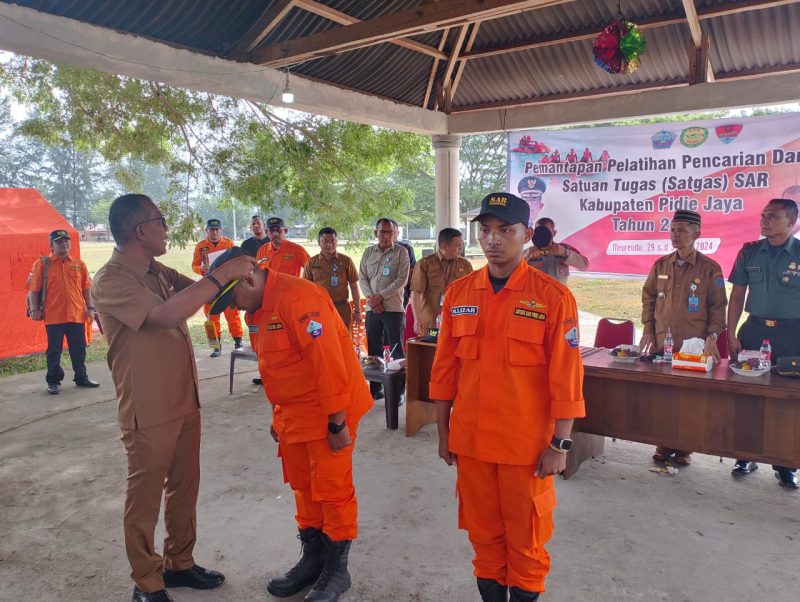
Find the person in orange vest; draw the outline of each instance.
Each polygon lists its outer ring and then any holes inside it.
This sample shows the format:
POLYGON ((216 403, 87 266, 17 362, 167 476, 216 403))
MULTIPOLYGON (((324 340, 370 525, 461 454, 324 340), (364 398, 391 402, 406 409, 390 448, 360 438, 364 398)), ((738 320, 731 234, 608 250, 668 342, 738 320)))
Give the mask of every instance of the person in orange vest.
POLYGON ((88 378, 85 364, 86 350, 86 321, 91 320, 95 312, 90 293, 91 282, 86 264, 81 260, 70 255, 71 240, 67 230, 60 229, 50 232, 49 239, 52 252, 48 258, 41 258, 34 263, 29 280, 29 303, 32 320, 44 321, 48 341, 46 353, 47 367, 46 381, 48 394, 53 395, 59 394, 64 372, 60 364, 64 338, 67 338, 76 387, 96 388, 100 384, 88 378), (45 259, 48 263, 45 287, 45 259))
MULTIPOLYGON (((267 267, 274 271, 299 277, 310 257, 304 247, 286 239, 288 231, 282 218, 276 217, 270 217, 267 221, 267 225, 270 241, 259 248, 256 257, 263 260, 261 267, 267 267)), ((245 321, 250 331, 251 348, 257 352, 257 345, 253 328, 252 317, 246 312, 245 321)), ((262 380, 257 377, 252 380, 253 384, 261 386, 262 380)))
POLYGON ((429 385, 430 399, 436 400, 440 457, 449 465, 456 464, 459 502, 459 526, 467 531, 475 553, 473 564, 481 599, 490 602, 525 602, 537 600, 544 590, 551 559, 544 546, 554 531, 552 515, 556 502, 553 476, 565 470, 573 419, 585 415, 582 387, 583 369, 579 347, 578 313, 574 298, 567 287, 525 264, 522 247, 531 239, 529 204, 512 194, 497 192, 484 197, 478 221, 478 239, 489 265, 452 283, 445 294, 442 322, 429 385))
MULTIPOLYGON (((335 602, 351 585, 348 564, 349 549, 357 534, 357 503, 352 476, 352 456, 358 423, 373 403, 350 337, 327 292, 312 282, 283 274, 268 268, 255 271, 244 279, 227 282, 211 305, 211 313, 218 313, 231 306, 251 313, 258 332, 257 343, 258 366, 269 402, 274 405, 271 433, 278 446, 286 480, 294 491, 297 523, 302 544, 302 555, 298 563, 283 576, 271 579, 267 589, 273 596, 289 597, 314 584, 304 600, 312 602, 335 602)), ((234 246, 211 265, 213 270, 246 252, 234 246)))
POLYGON ((270 242, 263 245, 259 248, 256 257, 265 260, 264 264, 272 270, 298 277, 301 276, 302 270, 310 258, 308 252, 300 245, 285 239, 288 231, 282 218, 272 217, 267 220, 267 225, 270 242))
MULTIPOLYGON (((222 236, 222 225, 220 219, 207 219, 206 229, 207 237, 195 246, 192 264, 192 269, 196 274, 205 275, 209 270, 209 255, 216 252, 230 249, 234 244, 232 240, 222 236)), ((232 309, 225 310, 225 316, 229 331, 234 341, 234 349, 242 349, 242 342, 243 330, 238 312, 232 309)), ((209 316, 215 325, 217 336, 221 339, 221 327, 219 315, 209 316)), ((221 353, 221 345, 211 353, 211 357, 219 357, 221 353)), ((208 315, 209 305, 204 305, 204 312, 208 315)))

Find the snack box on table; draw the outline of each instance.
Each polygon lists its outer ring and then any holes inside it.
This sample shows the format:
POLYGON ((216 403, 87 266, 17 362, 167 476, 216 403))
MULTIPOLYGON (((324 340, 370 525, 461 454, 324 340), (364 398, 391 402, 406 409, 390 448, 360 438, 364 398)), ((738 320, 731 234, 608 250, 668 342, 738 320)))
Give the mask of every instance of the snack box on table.
POLYGON ((710 355, 702 354, 691 354, 678 352, 673 354, 672 369, 679 369, 704 372, 711 372, 713 365, 713 359, 710 355))

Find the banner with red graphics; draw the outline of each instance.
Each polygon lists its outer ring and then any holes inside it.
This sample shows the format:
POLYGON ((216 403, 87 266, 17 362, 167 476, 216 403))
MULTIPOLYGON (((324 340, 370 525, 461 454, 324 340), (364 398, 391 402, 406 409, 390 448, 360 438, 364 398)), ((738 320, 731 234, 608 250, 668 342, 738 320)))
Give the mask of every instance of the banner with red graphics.
POLYGON ((531 205, 531 226, 542 216, 555 220, 557 241, 570 244, 590 259, 589 271, 622 274, 647 274, 656 259, 673 251, 669 236, 671 215, 680 208, 700 212, 703 224, 697 248, 717 261, 727 275, 743 242, 759 239, 759 214, 770 197, 790 198, 800 202, 800 113, 760 117, 744 117, 710 121, 664 123, 648 125, 584 128, 554 131, 522 131, 509 133, 507 190, 525 199, 531 205))

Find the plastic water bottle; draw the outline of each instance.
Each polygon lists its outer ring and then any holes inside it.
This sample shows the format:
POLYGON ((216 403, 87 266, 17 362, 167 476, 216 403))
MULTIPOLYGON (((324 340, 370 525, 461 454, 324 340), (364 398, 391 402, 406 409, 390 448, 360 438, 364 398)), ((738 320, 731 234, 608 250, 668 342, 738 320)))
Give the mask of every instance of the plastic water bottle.
POLYGON ((760 349, 760 356, 759 369, 765 370, 769 370, 771 367, 771 345, 769 339, 763 339, 760 349))
POLYGON ((392 359, 390 347, 387 345, 383 347, 383 370, 387 372, 389 363, 392 359))
POLYGON ((663 360, 666 362, 671 362, 673 358, 673 349, 674 343, 672 334, 669 326, 664 340, 663 349, 663 360))

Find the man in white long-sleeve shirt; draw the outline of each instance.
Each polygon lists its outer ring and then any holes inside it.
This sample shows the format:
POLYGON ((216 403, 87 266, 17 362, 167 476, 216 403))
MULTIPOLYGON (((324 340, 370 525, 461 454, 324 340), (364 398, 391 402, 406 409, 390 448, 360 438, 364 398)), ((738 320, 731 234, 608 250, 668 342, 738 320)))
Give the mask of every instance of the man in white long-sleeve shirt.
MULTIPOLYGON (((381 356, 383 345, 388 345, 393 351, 392 357, 397 358, 404 357, 402 337, 405 326, 405 318, 403 302, 403 290, 408 280, 410 263, 408 252, 401 246, 393 242, 397 228, 389 218, 380 218, 376 224, 375 235, 379 243, 368 247, 363 254, 359 271, 359 285, 367 302, 366 329, 369 356, 381 356)), ((380 383, 370 383, 372 396, 377 399, 382 397, 380 383)))

